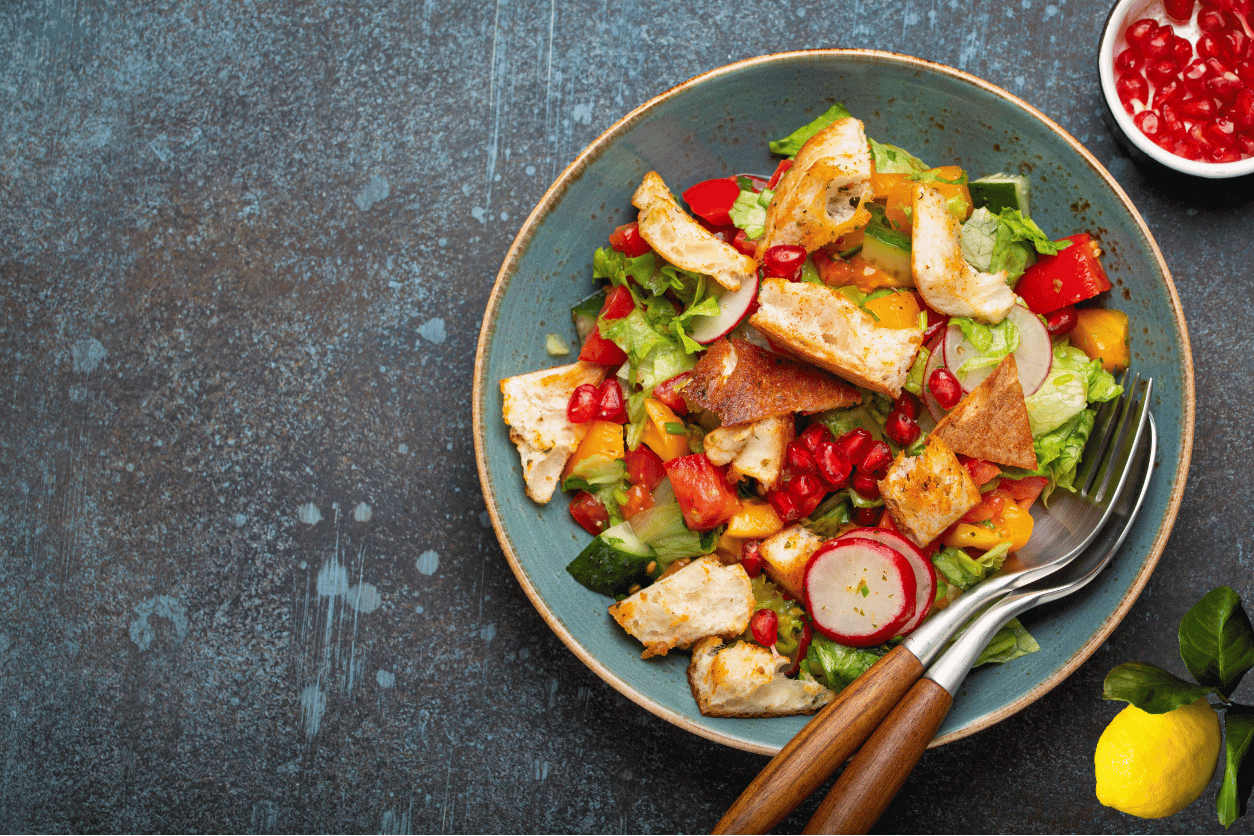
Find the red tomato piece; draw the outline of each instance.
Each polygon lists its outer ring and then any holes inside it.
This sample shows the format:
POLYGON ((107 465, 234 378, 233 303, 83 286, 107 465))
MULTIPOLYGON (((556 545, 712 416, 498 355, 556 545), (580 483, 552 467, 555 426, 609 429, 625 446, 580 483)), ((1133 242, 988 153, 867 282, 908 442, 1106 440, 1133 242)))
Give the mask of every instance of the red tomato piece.
POLYGON ((1073 243, 1053 256, 1041 255, 1037 262, 1024 273, 1016 287, 1016 292, 1033 312, 1045 315, 1066 306, 1086 300, 1111 289, 1111 284, 1095 253, 1091 235, 1086 232, 1067 237, 1073 243))
POLYGON ((673 459, 663 464, 670 480, 687 527, 695 531, 708 531, 724 523, 732 517, 740 507, 740 501, 734 489, 728 483, 724 473, 703 454, 698 453, 673 459))
POLYGON ((1016 503, 1023 507, 1028 507, 1037 499, 1048 483, 1048 478, 1043 476, 1030 476, 1015 480, 1003 479, 999 484, 999 490, 1004 490, 1009 493, 1016 503))
POLYGON ((959 455, 959 461, 968 471, 977 487, 985 484, 1000 475, 1000 467, 994 463, 967 456, 959 455))
POLYGON ((731 225, 729 212, 740 193, 740 188, 734 176, 703 181, 693 185, 683 192, 683 198, 694 214, 715 225, 731 225))
POLYGON ((627 501, 620 506, 620 510, 624 518, 629 520, 640 512, 653 507, 654 503, 654 498, 651 492, 644 485, 638 484, 633 486, 626 491, 627 501))
POLYGON ((794 161, 791 159, 781 160, 775 171, 767 183, 766 188, 771 190, 775 189, 783 175, 792 167, 794 161))
POLYGON ((689 411, 688 404, 678 390, 691 377, 687 371, 658 384, 654 388, 652 394, 653 398, 663 403, 678 415, 687 415, 689 411))
POLYGON ((585 491, 579 491, 570 503, 570 512, 573 519, 583 528, 594 536, 605 530, 608 526, 608 512, 602 503, 593 495, 585 491))
POLYGON ((608 294, 599 313, 600 317, 608 319, 618 319, 629 315, 635 307, 634 299, 630 291, 624 286, 615 286, 608 294))
POLYGON ((756 244, 753 240, 749 238, 745 230, 741 229, 737 233, 735 237, 731 243, 736 250, 742 254, 752 257, 756 257, 756 244))
POLYGON ((642 443, 634 450, 627 451, 624 458, 628 480, 634 485, 643 485, 650 491, 654 491, 666 475, 664 464, 660 456, 642 443))
POLYGON ((611 366, 619 365, 627 359, 627 355, 613 342, 602 337, 599 332, 599 328, 594 327, 586 339, 579 355, 580 360, 611 366))
POLYGON ((993 518, 1002 510, 1006 498, 997 491, 993 491, 984 496, 982 500, 963 515, 960 521, 971 524, 977 524, 993 518))
POLYGON ((638 257, 651 251, 651 247, 640 234, 637 222, 632 222, 616 228, 609 236, 609 243, 613 249, 629 257, 638 257))

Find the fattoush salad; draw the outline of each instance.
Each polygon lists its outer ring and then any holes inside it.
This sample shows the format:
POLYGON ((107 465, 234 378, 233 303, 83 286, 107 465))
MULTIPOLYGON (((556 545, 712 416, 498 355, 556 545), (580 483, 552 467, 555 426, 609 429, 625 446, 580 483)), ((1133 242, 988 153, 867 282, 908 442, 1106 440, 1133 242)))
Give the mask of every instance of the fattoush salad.
MULTIPOLYGON (((581 343, 577 362, 502 379, 503 416, 520 456, 527 494, 537 503, 549 503, 560 485, 574 519, 592 538, 577 555, 561 557, 574 581, 608 598, 609 615, 650 657, 690 649, 688 680, 703 715, 755 717, 813 713, 926 619, 999 569, 1032 535, 1031 505, 1069 487, 1094 421, 1095 405, 1121 393, 1114 374, 1129 364, 1127 316, 1100 304, 1110 287, 1097 241, 1084 230, 1055 241, 1030 218, 1028 176, 992 174, 973 179, 957 165, 930 166, 905 149, 867 138, 863 123, 838 104, 814 121, 769 146, 780 161, 771 176, 739 175, 686 184, 679 198, 655 171, 646 173, 631 197, 638 220, 613 230, 593 256, 593 277, 601 289, 571 310, 581 343)), ((1040 648, 1014 621, 988 646, 980 662, 1004 662, 1040 648)), ((551 355, 565 348, 561 336, 547 335, 551 355)))

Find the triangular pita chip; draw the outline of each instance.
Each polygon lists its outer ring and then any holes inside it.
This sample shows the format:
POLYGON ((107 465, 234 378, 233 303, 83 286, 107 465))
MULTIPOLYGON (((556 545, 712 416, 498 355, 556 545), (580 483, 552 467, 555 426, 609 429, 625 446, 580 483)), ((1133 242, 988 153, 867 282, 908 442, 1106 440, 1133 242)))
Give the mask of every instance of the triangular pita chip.
POLYGON ((1036 469, 1038 465, 1027 410, 1015 360, 1013 354, 1007 356, 988 377, 974 389, 946 416, 937 425, 934 434, 943 439, 955 453, 1000 464, 1027 469, 1036 469))
POLYGON ((800 412, 809 414, 855 405, 861 401, 861 395, 855 388, 830 374, 770 352, 739 338, 719 340, 712 344, 692 371, 682 390, 683 397, 691 403, 718 415, 724 425, 739 424, 772 416, 800 412))

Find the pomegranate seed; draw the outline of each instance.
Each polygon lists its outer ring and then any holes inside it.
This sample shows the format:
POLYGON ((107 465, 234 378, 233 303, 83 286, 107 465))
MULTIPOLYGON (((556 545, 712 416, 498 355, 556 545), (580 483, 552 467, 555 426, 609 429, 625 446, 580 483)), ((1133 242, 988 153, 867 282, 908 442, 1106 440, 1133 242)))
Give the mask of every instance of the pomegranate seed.
POLYGON ((852 487, 858 494, 867 499, 878 499, 881 495, 877 480, 874 475, 863 473, 856 473, 852 479, 852 487))
POLYGON ((1254 128, 1254 89, 1246 88, 1238 93, 1229 111, 1229 116, 1240 130, 1246 130, 1254 128))
POLYGON ((596 385, 588 383, 580 385, 574 390, 568 403, 566 412, 569 423, 580 424, 590 421, 596 416, 600 402, 599 391, 596 385))
POLYGON ((803 516, 798 504, 785 490, 776 489, 767 492, 767 499, 783 522, 792 522, 803 516))
POLYGON ((1188 39, 1178 37, 1173 41, 1170 58, 1178 67, 1182 67, 1186 65, 1193 59, 1194 53, 1194 48, 1192 43, 1188 39))
POLYGON ((816 471, 817 467, 815 456, 795 439, 786 446, 785 457, 785 465, 793 474, 812 473, 816 471))
POLYGON ((949 370, 945 368, 938 368, 932 372, 928 380, 928 388, 939 405, 945 410, 951 409, 958 404, 962 397, 962 389, 955 375, 949 370))
POLYGON ((760 539, 748 539, 743 542, 741 548, 740 563, 750 577, 757 577, 763 570, 765 561, 760 552, 760 539))
POLYGON ((1235 149, 1244 156, 1254 156, 1254 131, 1249 132, 1240 132, 1235 135, 1235 149))
POLYGON ((1173 104, 1164 104, 1161 108, 1162 129, 1160 135, 1164 137, 1174 137, 1182 132, 1184 128, 1184 124, 1177 114, 1173 104))
POLYGON ((1174 78, 1155 90, 1153 98, 1153 104, 1155 108, 1161 108, 1162 105, 1176 101, 1186 94, 1185 88, 1182 81, 1177 78, 1174 78))
POLYGON ((1196 46, 1197 54, 1204 59, 1215 58, 1231 59, 1232 55, 1230 53, 1231 44, 1218 33, 1208 32, 1199 37, 1196 46))
POLYGON ((1237 96, 1241 91, 1247 89, 1235 73, 1229 72, 1220 76, 1207 80, 1207 88, 1211 95, 1224 104, 1233 104, 1237 96))
POLYGON ((1057 310, 1046 316, 1046 327, 1051 338, 1063 336, 1070 333, 1075 327, 1078 321, 1076 308, 1072 305, 1057 310))
POLYGON ((1144 63, 1144 58, 1135 48, 1129 47, 1121 51, 1114 60, 1114 67, 1117 73, 1122 75, 1125 74, 1135 73, 1144 63))
POLYGON ((616 378, 608 378, 600 387, 597 417, 600 420, 623 424, 628 421, 625 401, 621 386, 616 378))
POLYGON ((1223 163, 1239 161, 1242 157, 1234 147, 1218 147, 1207 155, 1207 161, 1214 163, 1223 163))
POLYGON ((750 627, 755 641, 767 648, 773 647, 778 639, 778 616, 775 611, 768 609, 760 609, 755 612, 750 621, 750 627))
POLYGON ((802 247, 794 245, 777 245, 766 250, 763 257, 762 265, 766 276, 784 278, 794 282, 799 276, 801 268, 806 258, 806 250, 802 247))
POLYGON ((1164 4, 1167 15, 1178 21, 1185 22, 1191 19, 1194 7, 1194 0, 1165 0, 1164 4))
POLYGON ((893 455, 891 449, 885 441, 875 441, 867 451, 857 468, 859 472, 874 475, 882 476, 893 460, 893 455))
POLYGON ((1149 100, 1149 86, 1145 78, 1139 75, 1126 75, 1120 77, 1116 83, 1116 92, 1122 104, 1130 110, 1133 106, 1132 102, 1139 102, 1143 105, 1149 100))
POLYGON ((1176 37, 1172 28, 1168 25, 1158 26, 1155 32, 1143 40, 1139 45, 1139 49, 1146 58, 1152 60, 1165 57, 1171 54, 1173 41, 1176 37))
POLYGON ((1152 139, 1158 136, 1162 131, 1163 127, 1161 117, 1158 113, 1152 110, 1145 110, 1137 114, 1133 117, 1133 121, 1139 130, 1148 137, 1152 139))
POLYGON ((1235 61, 1239 61, 1249 57, 1250 44, 1251 42, 1250 37, 1243 30, 1233 29, 1224 33, 1223 37, 1227 40, 1229 48, 1229 52, 1235 61))
POLYGON ((1188 65, 1182 72, 1180 79, 1186 90, 1193 95, 1201 95, 1205 93, 1205 82, 1208 75, 1208 69, 1203 61, 1199 60, 1188 65))
POLYGON ((1179 67, 1169 59, 1158 59, 1149 64, 1145 70, 1146 78, 1151 82, 1157 85, 1163 85, 1176 78, 1179 72, 1179 67))
POLYGON ((818 474, 830 491, 839 490, 846 486, 853 468, 852 463, 840 454, 834 441, 827 440, 820 443, 815 452, 815 458, 818 468, 818 474))
POLYGON ((1158 28, 1158 22, 1152 19, 1146 18, 1135 21, 1126 31, 1125 37, 1129 44, 1139 48, 1143 41, 1156 32, 1158 28))
POLYGON ((900 446, 905 447, 913 443, 918 437, 921 431, 917 421, 905 414, 896 410, 889 412, 885 425, 885 432, 892 441, 900 446))
POLYGON ((920 402, 915 396, 908 392, 903 392, 899 399, 895 402, 894 409, 911 419, 917 419, 920 413, 920 402))
POLYGON ((1208 6, 1202 9, 1197 18, 1197 24, 1200 30, 1207 33, 1220 31, 1228 27, 1229 23, 1229 18, 1223 11, 1217 8, 1208 6))
POLYGON ((1234 69, 1237 75, 1249 86, 1254 87, 1254 56, 1250 59, 1239 63, 1234 69))
POLYGON ((809 426, 797 437, 796 442, 798 443, 813 455, 819 443, 826 440, 828 441, 832 440, 832 435, 830 430, 822 423, 814 423, 809 426))
POLYGON ((817 493, 822 493, 824 489, 817 475, 812 473, 798 475, 790 480, 785 485, 785 491, 800 505, 817 493))
MULTIPOLYGON (((882 511, 879 506, 856 508, 853 510, 852 519, 857 525, 867 527, 872 527, 878 524, 882 511)), ((878 493, 878 486, 876 490, 878 493)))
POLYGON ((859 427, 844 433, 836 442, 837 449, 844 458, 851 462, 858 462, 862 461, 874 440, 869 431, 859 427))
POLYGON ((1187 97, 1180 100, 1175 107, 1180 117, 1201 121, 1208 121, 1217 115, 1217 108, 1214 102, 1207 98, 1197 97, 1187 97))

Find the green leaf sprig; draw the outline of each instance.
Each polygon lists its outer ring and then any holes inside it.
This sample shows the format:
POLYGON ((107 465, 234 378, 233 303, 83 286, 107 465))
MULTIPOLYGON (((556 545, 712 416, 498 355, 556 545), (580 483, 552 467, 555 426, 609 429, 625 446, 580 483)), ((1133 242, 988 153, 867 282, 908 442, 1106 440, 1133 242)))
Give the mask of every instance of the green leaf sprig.
POLYGON ((1249 757, 1254 737, 1254 707, 1232 702, 1231 696, 1246 673, 1254 667, 1254 629, 1237 593, 1227 586, 1221 586, 1208 593, 1184 615, 1179 626, 1179 642, 1181 658, 1196 684, 1147 662, 1132 662, 1119 665, 1108 674, 1103 685, 1103 699, 1126 701, 1149 713, 1162 714, 1211 695, 1218 697, 1218 708, 1223 710, 1226 747, 1224 777, 1216 798, 1217 819, 1226 828, 1245 814, 1251 789, 1254 785, 1254 758, 1249 757))

